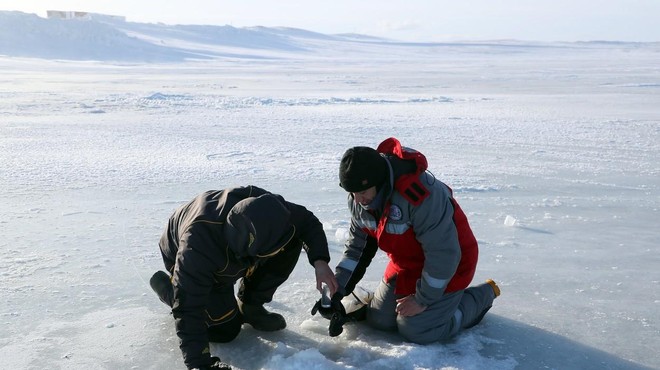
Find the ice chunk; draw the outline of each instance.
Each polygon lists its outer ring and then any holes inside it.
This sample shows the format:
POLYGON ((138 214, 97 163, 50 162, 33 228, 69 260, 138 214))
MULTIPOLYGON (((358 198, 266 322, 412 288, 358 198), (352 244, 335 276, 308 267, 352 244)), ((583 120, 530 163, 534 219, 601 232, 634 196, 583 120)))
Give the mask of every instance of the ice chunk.
POLYGON ((509 215, 508 214, 505 218, 504 223, 505 226, 509 226, 510 227, 514 226, 518 223, 516 219, 513 217, 509 215))

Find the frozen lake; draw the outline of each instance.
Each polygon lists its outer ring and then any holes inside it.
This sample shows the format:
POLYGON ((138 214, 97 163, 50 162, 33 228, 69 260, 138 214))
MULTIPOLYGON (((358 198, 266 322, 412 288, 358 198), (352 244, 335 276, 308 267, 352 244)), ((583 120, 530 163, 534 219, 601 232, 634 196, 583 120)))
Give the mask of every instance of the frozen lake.
MULTIPOLYGON (((452 342, 421 346, 352 323, 340 338, 327 337, 327 321, 308 314, 319 293, 314 289, 313 270, 302 257, 291 279, 279 290, 269 307, 287 317, 288 329, 277 333, 258 333, 247 326, 233 343, 212 346, 212 352, 239 369, 624 369, 660 368, 660 233, 660 46, 653 44, 556 44, 528 46, 491 43, 484 45, 371 45, 355 51, 355 45, 336 44, 312 55, 217 59, 171 63, 115 63, 0 57, 0 294, 0 369, 184 369, 171 316, 145 282, 162 265, 156 242, 172 210, 201 191, 237 185, 256 184, 313 210, 326 227, 334 264, 338 261, 349 220, 344 191, 338 186, 337 171, 340 157, 349 146, 375 146, 390 135, 426 154, 431 172, 454 189, 480 243, 481 255, 474 283, 493 277, 503 290, 483 324, 459 335, 452 342)), ((374 289, 384 269, 386 256, 379 253, 361 285, 374 289)))

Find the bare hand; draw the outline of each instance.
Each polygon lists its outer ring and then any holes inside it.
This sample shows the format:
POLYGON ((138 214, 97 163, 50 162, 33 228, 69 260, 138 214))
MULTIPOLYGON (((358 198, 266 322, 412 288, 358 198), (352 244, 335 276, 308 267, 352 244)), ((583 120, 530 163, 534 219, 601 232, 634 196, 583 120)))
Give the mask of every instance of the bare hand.
POLYGON ((397 304, 395 311, 402 316, 414 316, 422 312, 426 309, 426 306, 421 305, 414 299, 414 295, 410 295, 396 300, 397 304))
POLYGON ((314 262, 315 273, 316 279, 316 287, 319 292, 322 292, 322 283, 326 284, 330 290, 331 296, 335 294, 338 289, 338 284, 334 274, 327 262, 322 260, 318 260, 314 262))

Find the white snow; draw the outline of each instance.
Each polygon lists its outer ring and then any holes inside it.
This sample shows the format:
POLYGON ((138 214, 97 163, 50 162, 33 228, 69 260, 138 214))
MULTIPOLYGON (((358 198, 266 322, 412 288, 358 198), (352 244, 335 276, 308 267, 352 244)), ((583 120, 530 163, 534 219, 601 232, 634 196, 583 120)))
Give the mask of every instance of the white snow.
MULTIPOLYGON (((327 336, 327 321, 309 312, 319 296, 305 256, 268 306, 287 317, 287 330, 264 334, 247 326, 233 343, 212 345, 212 352, 238 369, 629 369, 660 368, 660 255, 660 91, 659 44, 647 43, 529 43, 512 41, 433 44, 408 44, 355 36, 335 36, 288 29, 174 26, 103 21, 56 23, 21 13, 0 12, 0 359, 0 369, 184 369, 171 316, 146 283, 153 272, 162 268, 157 242, 168 217, 175 208, 201 191, 254 183, 310 208, 322 221, 329 240, 333 267, 340 257, 349 224, 345 193, 337 185, 337 165, 344 150, 353 145, 374 145, 391 135, 428 155, 431 172, 454 189, 480 243, 480 261, 474 283, 493 277, 503 290, 483 323, 447 342, 423 346, 404 342, 396 334, 374 331, 361 324, 348 324, 340 338, 327 336)), ((372 290, 377 285, 388 258, 379 252, 361 285, 372 290)))

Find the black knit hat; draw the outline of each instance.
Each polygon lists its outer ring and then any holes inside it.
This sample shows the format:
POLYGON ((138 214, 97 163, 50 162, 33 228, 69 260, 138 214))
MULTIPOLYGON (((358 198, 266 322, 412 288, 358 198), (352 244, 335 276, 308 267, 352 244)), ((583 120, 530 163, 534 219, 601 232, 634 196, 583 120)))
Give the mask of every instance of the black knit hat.
POLYGON ((339 169, 339 174, 340 186, 345 190, 349 192, 361 192, 373 186, 378 186, 386 180, 389 171, 386 159, 382 156, 373 148, 360 146, 356 146, 347 150, 342 157, 339 169))

